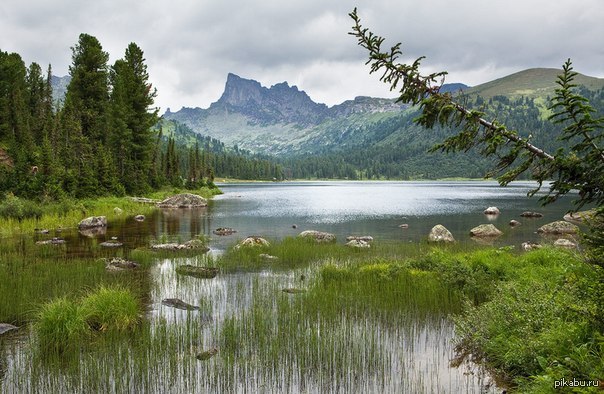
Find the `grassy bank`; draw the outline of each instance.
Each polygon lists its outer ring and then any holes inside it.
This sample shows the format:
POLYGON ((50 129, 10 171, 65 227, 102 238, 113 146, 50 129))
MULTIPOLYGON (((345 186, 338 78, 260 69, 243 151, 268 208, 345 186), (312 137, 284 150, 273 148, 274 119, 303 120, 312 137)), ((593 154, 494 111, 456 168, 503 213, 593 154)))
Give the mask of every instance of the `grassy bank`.
MULTIPOLYGON (((152 212, 157 208, 153 205, 134 201, 129 197, 101 197, 93 199, 64 199, 60 201, 35 201, 23 199, 9 195, 0 201, 0 237, 4 237, 19 234, 33 233, 37 229, 75 228, 81 219, 91 216, 106 216, 109 221, 121 217, 141 214, 146 215, 152 212)), ((223 193, 217 188, 211 188, 205 187, 197 190, 164 189, 150 193, 144 197, 160 200, 175 194, 187 192, 197 194, 207 198, 223 193)))

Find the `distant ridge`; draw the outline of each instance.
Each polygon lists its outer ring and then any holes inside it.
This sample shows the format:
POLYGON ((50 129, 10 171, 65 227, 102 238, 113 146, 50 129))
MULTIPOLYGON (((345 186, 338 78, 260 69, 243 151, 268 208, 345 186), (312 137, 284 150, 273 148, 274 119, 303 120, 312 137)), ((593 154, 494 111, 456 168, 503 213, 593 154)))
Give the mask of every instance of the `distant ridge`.
MULTIPOLYGON (((464 92, 471 95, 475 94, 486 98, 490 98, 497 95, 511 97, 525 96, 531 98, 552 96, 558 85, 556 84, 557 76, 562 73, 562 69, 546 68, 532 68, 515 73, 471 88, 464 92)), ((590 90, 596 90, 604 88, 604 78, 599 78, 578 74, 575 78, 575 83, 584 86, 590 90)))

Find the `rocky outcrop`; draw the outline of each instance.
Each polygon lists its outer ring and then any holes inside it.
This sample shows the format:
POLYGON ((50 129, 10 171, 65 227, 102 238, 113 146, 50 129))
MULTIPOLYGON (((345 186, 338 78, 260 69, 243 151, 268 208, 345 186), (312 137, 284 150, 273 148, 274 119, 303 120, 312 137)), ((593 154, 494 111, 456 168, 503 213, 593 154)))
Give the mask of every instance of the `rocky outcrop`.
POLYGON ((139 264, 135 262, 118 257, 106 260, 106 270, 112 272, 116 272, 137 269, 139 266, 139 264))
POLYGON ((212 267, 203 267, 190 265, 181 265, 176 268, 176 271, 178 274, 190 276, 198 278, 210 279, 216 277, 218 272, 218 268, 212 267))
POLYGON ((447 243, 456 242, 451 232, 442 225, 438 224, 432 228, 428 236, 428 240, 431 242, 447 243))
POLYGON ((79 222, 78 227, 80 229, 89 229, 99 227, 106 227, 107 225, 107 220, 105 216, 94 216, 83 219, 79 222))
POLYGON ((331 243, 336 241, 336 237, 335 234, 324 232, 313 230, 307 230, 302 232, 297 236, 303 238, 310 239, 318 243, 331 243))
POLYGON ((575 225, 569 222, 563 221, 557 221, 555 222, 549 223, 545 225, 540 227, 537 231, 538 233, 547 235, 550 234, 557 234, 555 235, 564 234, 574 234, 578 233, 579 228, 575 225))
POLYGON ((234 248, 236 250, 241 248, 256 247, 265 247, 270 246, 270 243, 265 239, 261 237, 257 236, 249 236, 237 244, 234 248))
POLYGON ((529 211, 525 211, 520 215, 521 217, 530 218, 539 218, 543 217, 543 214, 536 212, 529 211))
POLYGON ((220 227, 214 230, 213 229, 213 234, 221 236, 226 236, 231 235, 237 232, 236 230, 232 228, 220 227))
POLYGON ((0 323, 0 335, 4 334, 10 331, 18 329, 18 327, 11 324, 5 323, 0 323))
POLYGON ((165 199, 157 204, 158 208, 192 208, 203 207, 207 206, 207 200, 204 198, 198 195, 187 193, 178 194, 165 199))
POLYGON ((474 237, 485 238, 497 237, 504 234, 499 230, 492 224, 482 224, 470 230, 470 235, 474 237))
POLYGON ((509 226, 514 227, 521 225, 521 222, 512 219, 511 221, 510 219, 509 226))
POLYGON ((500 210, 496 207, 487 207, 489 208, 485 209, 483 213, 486 215, 498 215, 500 214, 500 210))
POLYGON ((192 305, 181 300, 182 299, 174 298, 168 298, 162 300, 162 305, 179 309, 192 311, 190 310, 198 310, 201 309, 197 306, 192 305))

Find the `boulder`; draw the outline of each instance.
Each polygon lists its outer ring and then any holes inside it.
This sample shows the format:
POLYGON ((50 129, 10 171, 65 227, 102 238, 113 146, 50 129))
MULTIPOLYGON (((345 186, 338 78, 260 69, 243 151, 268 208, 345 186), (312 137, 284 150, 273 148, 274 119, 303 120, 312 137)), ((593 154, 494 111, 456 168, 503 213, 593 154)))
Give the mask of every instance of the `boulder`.
POLYGON ((226 236, 231 235, 237 232, 236 230, 232 228, 221 227, 214 230, 213 231, 214 234, 217 235, 222 236, 226 236))
POLYGON ((234 248, 236 250, 243 247, 265 247, 270 246, 270 243, 265 239, 261 237, 257 236, 249 236, 237 244, 234 248))
POLYGON ((354 248, 362 249, 365 248, 370 248, 370 243, 366 241, 358 239, 353 239, 346 243, 346 246, 354 248))
POLYGON ((7 332, 18 329, 18 327, 11 324, 5 323, 0 323, 0 335, 4 334, 7 332))
POLYGON ((196 356, 197 359, 203 361, 210 359, 218 353, 218 349, 217 348, 213 348, 208 350, 200 352, 196 356))
POLYGON ((431 242, 442 242, 446 243, 455 242, 455 240, 453 236, 448 229, 447 229, 442 225, 438 224, 432 228, 428 236, 428 240, 431 242))
POLYGON ((348 241, 354 241, 352 240, 358 241, 362 241, 368 243, 374 242, 373 241, 373 237, 371 236, 349 236, 345 238, 348 241))
POLYGON ((197 306, 192 305, 185 302, 180 299, 176 298, 168 298, 162 300, 162 304, 166 306, 184 310, 198 310, 201 309, 197 306))
POLYGON ((529 251, 542 248, 542 245, 532 242, 528 241, 521 244, 521 249, 524 251, 529 251))
POLYGON ((489 208, 485 209, 483 213, 486 215, 498 215, 500 214, 500 210, 496 207, 487 207, 489 208))
POLYGON ((576 243, 573 242, 567 239, 561 238, 562 239, 558 239, 554 242, 554 246, 570 249, 573 249, 577 247, 576 243))
POLYGON ((78 227, 80 229, 87 229, 99 227, 106 227, 107 225, 107 220, 105 216, 94 216, 83 219, 79 222, 78 227))
POLYGON ((536 212, 529 211, 525 211, 520 215, 521 217, 530 218, 539 218, 543 217, 543 214, 536 212))
POLYGON ((324 232, 313 230, 307 230, 300 233, 298 237, 304 238, 311 239, 318 243, 331 243, 336 241, 336 237, 335 234, 324 232))
POLYGON ((141 214, 137 215, 134 218, 135 221, 141 222, 145 220, 145 216, 141 214))
POLYGON ((582 224, 587 222, 591 220, 595 217, 597 211, 593 210, 586 210, 588 211, 571 212, 564 215, 563 219, 566 221, 576 224, 582 224))
POLYGON ((492 224, 482 224, 470 230, 470 235, 474 237, 497 237, 503 234, 500 230, 499 230, 492 224))
POLYGON ((61 238, 53 237, 52 239, 46 240, 37 241, 36 244, 39 245, 59 245, 64 244, 67 242, 65 240, 61 238))
POLYGON ((106 270, 112 272, 131 270, 138 268, 139 264, 135 262, 124 259, 119 257, 116 257, 105 261, 107 262, 106 266, 106 270))
POLYGON ((578 232, 579 228, 575 225, 569 222, 565 221, 558 221, 550 223, 540 227, 536 232, 543 234, 575 234, 578 232))
POLYGON ((124 212, 123 211, 121 208, 117 207, 115 207, 113 211, 114 211, 114 214, 119 216, 120 215, 124 212))
POLYGON ((513 220, 510 220, 509 224, 511 227, 515 227, 521 225, 521 222, 511 219, 513 220))
POLYGON ((192 208, 203 207, 207 206, 207 200, 204 198, 198 195, 187 193, 178 194, 165 199, 157 204, 158 208, 192 208))
POLYGON ((205 267, 189 265, 181 265, 176 268, 176 271, 178 274, 190 276, 198 278, 210 279, 216 277, 218 272, 218 268, 212 267, 205 267))

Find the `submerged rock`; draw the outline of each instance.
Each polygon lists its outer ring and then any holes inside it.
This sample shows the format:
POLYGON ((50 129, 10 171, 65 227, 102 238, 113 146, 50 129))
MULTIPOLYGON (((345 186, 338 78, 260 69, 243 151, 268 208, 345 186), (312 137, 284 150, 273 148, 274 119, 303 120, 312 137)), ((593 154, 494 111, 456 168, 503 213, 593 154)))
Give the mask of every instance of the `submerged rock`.
POLYGON ((300 233, 298 237, 304 238, 311 239, 318 243, 331 243, 336 241, 336 237, 335 234, 324 232, 313 230, 307 230, 300 233))
POLYGON ((257 236, 249 236, 237 244, 234 248, 235 250, 239 249, 243 247, 265 247, 270 246, 270 243, 265 239, 261 237, 257 236))
POLYGON ((204 242, 198 239, 193 239, 181 244, 177 243, 173 243, 157 244, 151 245, 151 249, 158 250, 170 250, 174 251, 181 250, 192 250, 197 249, 202 250, 205 252, 209 250, 209 249, 204 242))
POLYGON ((79 229, 79 233, 84 236, 90 238, 94 238, 98 236, 103 236, 105 235, 107 231, 107 227, 103 226, 104 227, 95 227, 79 229))
POLYGON ((298 294, 306 292, 306 290, 305 289, 293 288, 286 288, 281 290, 284 292, 290 294, 298 294))
POLYGON ((557 221, 555 222, 549 223, 545 225, 540 227, 537 231, 538 233, 547 234, 575 234, 578 232, 579 228, 575 225, 571 223, 564 221, 557 221))
POLYGON ((218 272, 218 268, 212 267, 203 267, 190 265, 181 265, 176 268, 176 273, 183 275, 192 276, 198 278, 203 278, 210 279, 216 277, 218 272))
POLYGON ((515 227, 521 225, 521 222, 511 219, 513 220, 510 220, 509 224, 511 227, 515 227))
POLYGON ((172 307, 183 310, 199 310, 200 308, 191 304, 185 302, 180 299, 176 298, 168 298, 162 300, 162 305, 169 306, 167 307, 172 307))
POLYGON ((561 238, 559 239, 558 239, 554 242, 554 246, 570 249, 573 249, 577 247, 577 244, 567 239, 561 238))
POLYGON ((349 236, 345 238, 348 241, 354 241, 352 240, 367 242, 365 243, 370 243, 374 240, 372 236, 349 236))
POLYGON ((525 211, 520 215, 521 217, 530 218, 539 218, 543 217, 543 214, 536 212, 529 211, 525 211))
POLYGON ((500 214, 500 210, 496 207, 489 207, 482 212, 486 215, 498 215, 500 214))
POLYGON ((280 259, 276 256, 271 255, 263 253, 259 255, 260 259, 267 262, 275 262, 279 260, 280 259))
POLYGON ((455 242, 455 240, 453 236, 448 229, 447 229, 442 225, 438 224, 432 228, 428 236, 428 240, 431 242, 442 242, 446 243, 455 242))
POLYGON ((504 234, 492 224, 482 224, 470 230, 470 235, 474 237, 489 237, 487 238, 493 237, 497 237, 504 234))
POLYGON ((137 215, 134 218, 135 221, 141 222, 145 220, 145 216, 141 214, 137 215))
POLYGON ((122 245, 124 244, 115 240, 109 240, 111 241, 106 241, 99 244, 101 247, 105 247, 112 248, 124 246, 122 245))
POLYGON ((98 227, 106 227, 107 225, 107 220, 105 216, 94 216, 83 219, 79 222, 78 227, 80 229, 86 229, 98 227))
POLYGON ((67 242, 65 240, 61 238, 53 237, 52 239, 46 240, 37 241, 36 244, 39 245, 59 245, 64 244, 67 242))
POLYGON ((203 207, 207 206, 207 200, 204 198, 198 195, 187 193, 178 194, 165 199, 156 205, 160 208, 190 208, 203 207))
POLYGON ((217 235, 222 236, 226 236, 231 235, 237 232, 236 230, 232 228, 221 227, 214 230, 213 231, 214 234, 217 235))
POLYGON ((350 247, 355 248, 361 249, 370 248, 370 243, 367 241, 366 241, 359 239, 353 239, 346 243, 346 246, 350 247))
POLYGON ((196 356, 197 359, 203 361, 207 360, 213 357, 218 353, 218 349, 217 348, 214 348, 198 353, 196 356))
POLYGON ((106 269, 108 271, 119 271, 132 270, 138 268, 139 264, 135 262, 118 257, 107 260, 106 269))
POLYGON ((11 324, 5 323, 0 323, 0 335, 4 334, 7 332, 18 329, 18 327, 11 324))

